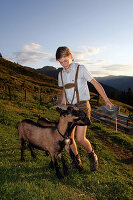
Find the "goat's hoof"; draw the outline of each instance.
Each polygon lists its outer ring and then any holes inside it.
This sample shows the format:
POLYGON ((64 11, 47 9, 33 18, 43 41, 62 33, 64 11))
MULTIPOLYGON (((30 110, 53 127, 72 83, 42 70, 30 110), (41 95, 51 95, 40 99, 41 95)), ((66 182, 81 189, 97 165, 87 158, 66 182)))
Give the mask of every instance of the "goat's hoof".
POLYGON ((80 174, 87 172, 82 168, 84 167, 82 167, 78 169, 79 173, 82 173, 80 174))
POLYGON ((25 159, 23 158, 21 158, 21 162, 25 162, 25 159))
POLYGON ((64 178, 61 174, 57 174, 58 179, 60 180, 64 178))
POLYGON ((68 167, 66 167, 63 172, 64 174, 64 176, 68 176, 69 174, 68 167))
POLYGON ((33 157, 33 158, 36 162, 37 158, 37 157, 33 157))
POLYGON ((47 150, 45 153, 46 156, 49 156, 49 152, 47 150))
POLYGON ((49 163, 49 167, 52 169, 54 169, 54 165, 52 161, 49 163))
POLYGON ((64 176, 68 176, 69 174, 68 170, 67 172, 66 170, 64 173, 64 176))

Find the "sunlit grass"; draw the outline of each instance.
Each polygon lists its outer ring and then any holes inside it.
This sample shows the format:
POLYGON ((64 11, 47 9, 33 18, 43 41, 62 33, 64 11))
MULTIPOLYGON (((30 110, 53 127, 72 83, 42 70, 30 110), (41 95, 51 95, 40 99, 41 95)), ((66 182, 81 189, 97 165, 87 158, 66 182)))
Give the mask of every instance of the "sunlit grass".
MULTIPOLYGON (((50 104, 45 104, 41 105, 36 102, 31 103, 29 102, 10 102, 2 100, 0 102, 1 109, 0 110, 0 172, 1 176, 0 187, 1 200, 26 200, 30 199, 35 200, 41 200, 46 199, 51 200, 66 200, 70 199, 75 200, 79 199, 80 200, 111 200, 116 199, 125 200, 129 200, 133 199, 132 189, 133 185, 133 180, 132 182, 133 175, 132 171, 126 164, 122 163, 112 150, 102 144, 101 139, 106 140, 114 143, 124 149, 128 149, 129 155, 132 150, 132 137, 121 132, 115 134, 113 130, 108 128, 104 125, 93 123, 87 132, 87 136, 99 158, 99 169, 95 172, 91 172, 89 168, 89 161, 85 151, 79 144, 78 147, 79 151, 85 171, 85 173, 81 174, 75 169, 69 169, 69 175, 60 181, 57 178, 54 170, 49 169, 50 156, 47 157, 43 151, 34 150, 35 151, 39 160, 35 161, 31 158, 30 152, 27 148, 25 151, 25 162, 20 162, 20 145, 17 128, 17 123, 26 118, 36 121, 39 114, 48 118, 51 120, 58 121, 59 115, 56 111, 49 110, 50 104)), ((72 163, 68 154, 63 149, 63 153, 68 163, 72 163)))

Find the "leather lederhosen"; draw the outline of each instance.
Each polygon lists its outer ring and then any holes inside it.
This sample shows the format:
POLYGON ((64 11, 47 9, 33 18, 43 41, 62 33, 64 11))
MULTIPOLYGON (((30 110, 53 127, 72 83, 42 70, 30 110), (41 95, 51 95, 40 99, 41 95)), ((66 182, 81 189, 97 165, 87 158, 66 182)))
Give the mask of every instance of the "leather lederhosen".
POLYGON ((79 66, 78 64, 75 76, 75 82, 73 83, 69 83, 64 85, 63 81, 62 70, 61 73, 61 77, 63 88, 65 94, 66 102, 67 106, 68 104, 71 105, 72 105, 74 98, 76 92, 77 102, 76 104, 73 104, 78 107, 80 110, 84 111, 89 119, 90 119, 91 111, 91 109, 90 104, 88 100, 86 101, 87 100, 81 101, 79 101, 79 94, 77 81, 78 77, 79 68, 80 64, 79 66), (70 89, 73 88, 74 86, 74 91, 73 96, 71 102, 68 101, 66 93, 66 89, 70 89))

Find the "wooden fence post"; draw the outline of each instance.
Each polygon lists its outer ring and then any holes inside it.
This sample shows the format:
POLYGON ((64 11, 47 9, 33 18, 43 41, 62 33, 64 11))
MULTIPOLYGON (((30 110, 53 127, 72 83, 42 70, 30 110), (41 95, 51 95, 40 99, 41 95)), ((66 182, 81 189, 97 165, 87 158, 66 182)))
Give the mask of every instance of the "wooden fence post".
POLYGON ((10 102, 11 100, 11 90, 9 85, 8 87, 9 96, 10 102))
POLYGON ((42 91, 42 87, 40 90, 40 106, 42 103, 42 99, 41 95, 42 91))
POLYGON ((97 96, 98 94, 97 99, 97 105, 99 105, 99 103, 100 97, 98 93, 97 96))
POLYGON ((25 88, 25 103, 27 100, 27 92, 25 88))
POLYGON ((118 131, 117 126, 117 117, 115 118, 116 126, 116 132, 117 134, 117 129, 118 131))

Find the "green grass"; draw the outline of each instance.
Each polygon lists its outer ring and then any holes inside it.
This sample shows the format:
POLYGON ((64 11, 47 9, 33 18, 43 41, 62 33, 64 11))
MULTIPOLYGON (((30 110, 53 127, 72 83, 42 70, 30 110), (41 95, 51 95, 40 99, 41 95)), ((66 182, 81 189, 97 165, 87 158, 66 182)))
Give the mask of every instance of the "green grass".
POLYGON ((117 132, 116 133, 114 129, 107 128, 107 126, 99 123, 93 123, 93 127, 92 125, 91 130, 93 130, 96 134, 96 136, 98 136, 102 139, 108 141, 108 142, 113 144, 117 146, 118 147, 119 145, 119 149, 126 151, 130 153, 132 153, 133 151, 133 135, 126 134, 119 131, 117 132))
MULTIPOLYGON (((102 143, 101 140, 103 140, 114 143, 117 147, 127 150, 130 156, 131 154, 133 145, 133 137, 120 132, 114 134, 115 130, 110 129, 103 125, 93 122, 90 128, 87 132, 87 138, 89 139, 99 158, 99 169, 95 172, 91 172, 89 168, 89 161, 85 151, 79 144, 78 147, 79 153, 80 153, 85 173, 81 174, 75 169, 69 170, 69 175, 60 181, 57 178, 54 170, 49 169, 50 156, 45 156, 45 153, 41 151, 35 150, 38 158, 35 162, 31 157, 28 148, 25 152, 25 162, 20 162, 20 146, 17 128, 17 123, 26 118, 36 121, 39 114, 53 120, 57 121, 60 115, 55 111, 47 109, 52 105, 50 104, 46 104, 40 105, 35 102, 10 102, 6 100, 0 100, 0 179, 0 192, 2 200, 54 200, 127 200, 133 200, 133 195, 132 191, 133 185, 133 175, 132 170, 117 157, 114 152, 102 143)), ((72 162, 67 154, 63 149, 63 153, 68 163, 72 162)))

